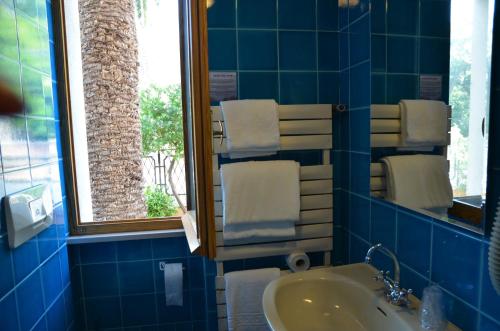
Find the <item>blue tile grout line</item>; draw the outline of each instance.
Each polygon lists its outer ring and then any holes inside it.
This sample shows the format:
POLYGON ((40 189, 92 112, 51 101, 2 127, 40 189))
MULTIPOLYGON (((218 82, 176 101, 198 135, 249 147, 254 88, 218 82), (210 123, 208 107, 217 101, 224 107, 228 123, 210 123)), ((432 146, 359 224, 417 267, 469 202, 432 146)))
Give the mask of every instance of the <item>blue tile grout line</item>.
MULTIPOLYGON (((5 298, 11 294, 21 285, 29 278, 34 274, 40 270, 42 266, 46 264, 50 259, 57 255, 61 251, 67 247, 66 243, 65 243, 61 246, 44 260, 44 261, 40 262, 35 269, 34 269, 22 279, 22 280, 15 284, 15 286, 7 292, 0 298, 0 302, 4 300, 5 298)), ((12 263, 12 273, 14 273, 14 263, 12 263)), ((12 255, 11 253, 11 257, 12 259, 12 255)))
MULTIPOLYGON (((38 325, 39 322, 46 317, 46 315, 48 312, 59 299, 62 296, 64 296, 64 292, 69 288, 71 288, 71 281, 65 288, 61 290, 61 291, 56 297, 51 304, 48 305, 48 306, 39 318, 33 325, 30 329, 30 331, 35 330, 35 329, 38 325)), ((19 317, 21 317, 20 314, 19 317)))
POLYGON ((272 32, 280 31, 287 32, 312 32, 310 33, 317 32, 332 33, 336 33, 340 32, 337 30, 332 30, 310 29, 295 29, 273 28, 248 28, 232 27, 224 28, 210 27, 209 26, 208 31, 231 31, 235 30, 242 31, 260 31, 267 32, 265 31, 272 32))

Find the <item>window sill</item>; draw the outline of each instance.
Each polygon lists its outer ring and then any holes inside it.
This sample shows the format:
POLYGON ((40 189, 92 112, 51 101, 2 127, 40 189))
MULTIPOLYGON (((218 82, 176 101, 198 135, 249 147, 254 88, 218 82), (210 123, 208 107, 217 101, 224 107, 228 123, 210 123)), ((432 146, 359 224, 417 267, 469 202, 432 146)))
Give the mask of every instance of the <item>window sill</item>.
POLYGON ((133 232, 126 232, 103 234, 90 235, 78 236, 69 236, 67 239, 67 245, 74 245, 92 243, 110 242, 119 241, 137 240, 152 239, 162 238, 177 237, 185 236, 184 229, 173 229, 171 230, 141 231, 133 232))

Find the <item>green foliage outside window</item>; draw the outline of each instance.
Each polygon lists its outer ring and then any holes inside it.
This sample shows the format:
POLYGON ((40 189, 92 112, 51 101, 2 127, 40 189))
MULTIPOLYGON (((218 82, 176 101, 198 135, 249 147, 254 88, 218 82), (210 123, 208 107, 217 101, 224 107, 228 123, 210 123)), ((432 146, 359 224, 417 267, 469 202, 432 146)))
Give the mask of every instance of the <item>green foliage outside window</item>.
POLYGON ((179 195, 176 190, 175 183, 173 177, 173 170, 178 161, 184 157, 184 140, 183 127, 182 94, 181 86, 178 84, 165 87, 151 86, 140 94, 140 112, 142 143, 142 152, 144 156, 150 155, 152 153, 163 153, 167 154, 172 158, 168 168, 166 169, 170 190, 172 191, 173 197, 169 195, 160 187, 147 188, 145 192, 145 196, 148 212, 148 217, 165 217, 174 215, 179 207, 185 212, 185 209, 179 195))
POLYGON ((175 214, 178 208, 174 198, 166 193, 159 187, 147 187, 144 193, 147 209, 147 217, 160 217, 171 216, 175 214))
POLYGON ((143 155, 161 151, 167 151, 177 160, 184 156, 184 146, 183 125, 181 85, 171 85, 167 87, 163 87, 152 86, 141 92, 140 98, 141 118, 142 144, 142 149, 143 155))

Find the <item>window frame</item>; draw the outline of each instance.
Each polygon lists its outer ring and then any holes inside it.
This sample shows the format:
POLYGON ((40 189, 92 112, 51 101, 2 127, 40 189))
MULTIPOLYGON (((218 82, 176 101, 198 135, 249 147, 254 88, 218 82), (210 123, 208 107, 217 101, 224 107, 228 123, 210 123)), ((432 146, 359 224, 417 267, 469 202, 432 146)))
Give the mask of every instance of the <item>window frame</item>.
MULTIPOLYGON (((166 230, 183 229, 182 216, 152 218, 126 219, 113 221, 93 222, 81 222, 78 196, 75 157, 69 78, 64 1, 55 1, 52 5, 54 21, 54 40, 57 45, 55 57, 59 84, 58 93, 60 109, 61 143, 64 155, 65 186, 70 223, 70 236, 84 235, 107 234, 124 232, 166 230)), ((213 212, 213 191, 210 185, 206 185, 211 179, 211 157, 207 158, 211 153, 211 139, 205 139, 211 130, 210 123, 202 123, 207 118, 203 114, 209 108, 208 89, 208 57, 203 46, 207 44, 206 19, 206 6, 204 14, 200 14, 200 10, 207 1, 193 1, 192 4, 196 4, 193 11, 186 13, 181 4, 183 0, 179 0, 180 33, 181 53, 181 69, 185 69, 184 56, 184 35, 182 23, 189 14, 189 21, 193 21, 191 25, 194 36, 189 42, 194 46, 189 55, 197 65, 193 70, 200 70, 191 74, 191 79, 195 80, 195 89, 190 97, 195 106, 194 110, 196 117, 193 127, 195 139, 194 144, 201 140, 204 144, 196 148, 194 163, 202 165, 201 169, 195 169, 198 192, 193 192, 188 179, 186 185, 188 196, 195 194, 198 208, 205 208, 204 212, 197 215, 197 235, 201 243, 199 252, 205 255, 214 250, 208 248, 207 220, 213 212), (212 196, 212 203, 206 202, 212 196)), ((183 112, 184 128, 186 127, 185 79, 182 83, 183 112)), ((189 158, 185 157, 186 169, 189 169, 189 158)), ((185 154, 187 151, 187 144, 185 144, 185 154)))

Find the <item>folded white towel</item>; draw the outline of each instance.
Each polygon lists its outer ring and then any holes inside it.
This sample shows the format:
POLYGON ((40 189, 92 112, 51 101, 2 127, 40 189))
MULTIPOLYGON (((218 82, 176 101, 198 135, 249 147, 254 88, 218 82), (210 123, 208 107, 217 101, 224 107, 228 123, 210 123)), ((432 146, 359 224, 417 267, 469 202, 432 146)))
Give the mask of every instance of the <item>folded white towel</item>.
POLYGON ((430 209, 433 208, 448 208, 452 206, 453 202, 453 193, 448 172, 448 163, 445 157, 437 155, 407 155, 405 156, 391 156, 383 158, 382 161, 385 165, 387 195, 387 199, 407 207, 412 208, 430 209))
POLYGON ((253 161, 221 165, 221 178, 223 209, 223 230, 224 240, 238 240, 245 239, 250 241, 255 239, 270 238, 286 238, 295 236, 294 222, 298 221, 300 217, 300 168, 299 163, 292 161, 266 161, 258 162, 253 161))
POLYGON ((446 145, 448 133, 448 110, 445 103, 440 101, 424 100, 403 100, 399 103, 401 114, 401 130, 403 143, 408 146, 439 146, 446 145))
POLYGON ((235 100, 231 101, 224 101, 220 103, 223 116, 226 135, 227 147, 230 158, 238 158, 269 155, 275 154, 280 149, 279 116, 277 103, 273 100, 235 100))
POLYGON ((263 294, 266 287, 269 283, 280 276, 280 269, 276 268, 269 268, 267 269, 262 269, 232 272, 225 274, 225 292, 226 298, 228 326, 230 331, 270 331, 263 311, 262 300, 263 294))

